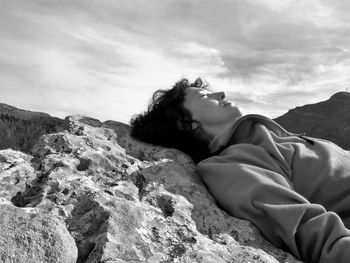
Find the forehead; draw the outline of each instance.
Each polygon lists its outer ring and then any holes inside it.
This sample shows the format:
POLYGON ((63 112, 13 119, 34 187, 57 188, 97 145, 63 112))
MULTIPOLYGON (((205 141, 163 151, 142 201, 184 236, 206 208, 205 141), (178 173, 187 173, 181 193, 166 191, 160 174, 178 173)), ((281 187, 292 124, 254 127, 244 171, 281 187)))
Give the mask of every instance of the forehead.
POLYGON ((195 96, 201 89, 196 87, 188 87, 187 89, 186 87, 184 99, 186 101, 191 101, 195 96))

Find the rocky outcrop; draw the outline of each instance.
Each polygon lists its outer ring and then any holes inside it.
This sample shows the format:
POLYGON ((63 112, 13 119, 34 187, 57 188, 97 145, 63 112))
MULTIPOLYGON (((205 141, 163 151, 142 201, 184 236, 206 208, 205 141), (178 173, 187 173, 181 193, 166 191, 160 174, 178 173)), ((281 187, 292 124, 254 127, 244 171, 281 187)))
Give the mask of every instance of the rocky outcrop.
POLYGON ((35 143, 41 135, 58 131, 63 124, 63 120, 51 116, 45 113, 34 112, 22 110, 6 104, 0 103, 0 149, 10 148, 23 151, 24 152, 29 153, 35 143))
POLYGON ((305 133, 310 136, 329 140, 337 144, 344 149, 350 150, 350 93, 346 92, 340 92, 335 94, 328 100, 314 104, 297 107, 289 111, 282 116, 275 119, 276 123, 277 122, 291 132, 300 133, 305 133))
POLYGON ((27 262, 99 262, 109 263, 132 262, 299 262, 291 256, 266 242, 255 227, 247 221, 230 216, 218 207, 197 174, 194 164, 188 156, 176 150, 152 146, 133 140, 129 135, 130 129, 126 124, 110 121, 103 123, 91 118, 75 116, 66 118, 65 128, 58 132, 42 135, 28 154, 9 149, 0 151, 0 204, 7 209, 0 208, 0 229, 14 229, 1 239, 0 258, 7 259, 8 255, 22 259, 22 254, 27 255, 27 262), (9 217, 16 219, 8 225, 9 217), (32 261, 32 253, 38 256, 32 261))
POLYGON ((18 263, 37 262, 57 262, 72 263, 76 262, 77 254, 77 249, 74 240, 66 228, 65 224, 54 217, 45 214, 39 211, 35 212, 36 208, 19 208, 6 204, 0 204, 0 256, 1 262, 14 262, 18 263))

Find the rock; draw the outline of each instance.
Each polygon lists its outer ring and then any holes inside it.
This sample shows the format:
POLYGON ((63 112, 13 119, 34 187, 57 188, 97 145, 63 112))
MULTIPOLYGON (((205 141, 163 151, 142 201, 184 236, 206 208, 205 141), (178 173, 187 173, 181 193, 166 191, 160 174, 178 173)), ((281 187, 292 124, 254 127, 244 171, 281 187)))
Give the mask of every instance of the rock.
POLYGON ((34 209, 21 209, 8 204, 0 204, 0 260, 5 263, 9 262, 24 263, 42 263, 53 262, 72 263, 76 262, 77 256, 77 250, 74 239, 67 230, 65 224, 59 220, 43 213, 34 209))
MULTIPOLYGON (((0 193, 3 200, 17 206, 16 211, 35 209, 39 215, 44 215, 61 221, 74 239, 78 252, 77 262, 102 262, 106 263, 129 262, 271 262, 299 262, 287 253, 270 245, 250 222, 230 216, 219 208, 199 178, 194 164, 188 156, 176 150, 149 145, 130 138, 130 127, 121 123, 110 121, 102 123, 97 120, 80 116, 71 116, 66 118, 66 129, 59 132, 41 136, 32 149, 30 155, 10 150, 0 150, 0 183, 6 187, 0 193)), ((21 243, 14 244, 12 252, 18 255, 22 253, 21 243)), ((50 234, 49 229, 38 228, 36 235, 50 234)), ((57 244, 65 243, 68 237, 57 235, 57 244)), ((23 220, 17 219, 12 225, 24 230, 21 226, 23 220)), ((53 256, 49 262, 67 262, 57 257, 53 256)), ((71 261, 76 260, 71 250, 71 261)), ((6 224, 2 221, 0 228, 5 228, 6 224)), ((50 228, 55 231, 54 222, 50 228)))
POLYGON ((28 183, 36 177, 35 171, 30 162, 32 158, 31 156, 14 150, 9 149, 1 151, 0 158, 0 200, 9 200, 18 192, 24 191, 27 183, 28 183))

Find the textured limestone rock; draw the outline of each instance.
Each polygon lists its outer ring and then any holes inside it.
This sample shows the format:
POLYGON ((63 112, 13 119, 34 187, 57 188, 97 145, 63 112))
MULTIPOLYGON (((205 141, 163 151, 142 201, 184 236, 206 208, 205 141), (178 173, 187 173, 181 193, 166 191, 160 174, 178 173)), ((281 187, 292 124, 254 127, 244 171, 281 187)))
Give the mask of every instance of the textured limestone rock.
POLYGON ((26 184, 35 178, 35 172, 30 162, 30 160, 33 158, 29 155, 9 149, 0 151, 0 200, 10 200, 17 192, 25 190, 26 184))
POLYGON ((35 212, 35 208, 31 209, 21 209, 9 204, 0 204, 0 261, 4 263, 11 262, 22 263, 27 263, 31 262, 40 263, 53 262, 72 263, 76 262, 77 254, 77 249, 75 245, 75 241, 67 230, 64 223, 57 219, 44 214, 40 212, 35 212))
MULTIPOLYGON (((288 254, 274 247, 264 240, 255 227, 247 221, 232 217, 219 208, 201 181, 190 158, 177 150, 151 146, 131 139, 129 135, 129 127, 121 123, 110 121, 103 123, 91 118, 75 116, 66 119, 67 128, 61 132, 42 136, 32 149, 31 156, 9 150, 0 151, 0 182, 7 189, 0 192, 3 201, 10 202, 21 209, 34 209, 39 212, 64 221, 67 229, 74 238, 78 252, 77 262, 103 262, 107 263, 132 262, 299 262, 288 254)), ((54 259, 52 262, 65 262, 54 259)))

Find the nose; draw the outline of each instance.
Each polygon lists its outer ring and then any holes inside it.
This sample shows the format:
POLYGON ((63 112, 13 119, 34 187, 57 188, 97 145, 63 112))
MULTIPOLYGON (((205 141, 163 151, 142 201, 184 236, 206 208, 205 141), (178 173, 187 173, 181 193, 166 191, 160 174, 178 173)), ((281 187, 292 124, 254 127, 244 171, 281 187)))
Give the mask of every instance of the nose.
POLYGON ((224 92, 213 92, 215 93, 211 93, 210 96, 211 97, 217 100, 222 100, 226 98, 226 93, 224 92))

